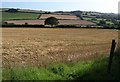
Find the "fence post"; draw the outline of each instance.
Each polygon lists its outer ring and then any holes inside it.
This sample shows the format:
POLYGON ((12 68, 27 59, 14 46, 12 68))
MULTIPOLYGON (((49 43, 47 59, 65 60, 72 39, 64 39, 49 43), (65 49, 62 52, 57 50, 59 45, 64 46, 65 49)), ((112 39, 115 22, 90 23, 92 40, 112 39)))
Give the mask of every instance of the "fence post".
POLYGON ((107 69, 108 73, 110 73, 112 62, 113 57, 115 48, 116 47, 116 43, 115 40, 112 40, 112 42, 110 54, 109 59, 108 70, 107 69))

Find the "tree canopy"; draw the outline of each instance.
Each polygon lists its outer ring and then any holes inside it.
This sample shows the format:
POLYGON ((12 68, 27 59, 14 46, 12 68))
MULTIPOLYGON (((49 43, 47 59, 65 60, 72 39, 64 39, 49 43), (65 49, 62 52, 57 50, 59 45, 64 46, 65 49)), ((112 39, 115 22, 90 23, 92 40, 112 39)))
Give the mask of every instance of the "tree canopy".
POLYGON ((99 25, 103 25, 102 26, 106 25, 106 21, 104 20, 100 20, 99 23, 99 25))
POLYGON ((53 28, 53 25, 58 25, 59 23, 58 19, 54 17, 50 17, 45 20, 45 25, 51 25, 53 28))

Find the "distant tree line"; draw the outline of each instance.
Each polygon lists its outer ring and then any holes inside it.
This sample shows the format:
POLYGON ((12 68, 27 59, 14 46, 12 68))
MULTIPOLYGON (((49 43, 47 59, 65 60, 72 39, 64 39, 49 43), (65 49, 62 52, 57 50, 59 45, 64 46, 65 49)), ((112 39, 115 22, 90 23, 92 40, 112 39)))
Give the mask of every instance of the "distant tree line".
POLYGON ((78 17, 82 20, 83 20, 82 13, 82 11, 71 11, 71 13, 78 17))
POLYGON ((6 10, 6 12, 10 12, 13 13, 18 12, 19 9, 12 9, 14 8, 6 10))
POLYGON ((120 21, 115 20, 111 21, 113 22, 113 24, 109 24, 109 22, 107 25, 106 20, 100 20, 98 24, 100 26, 111 28, 119 28, 120 30, 120 21))

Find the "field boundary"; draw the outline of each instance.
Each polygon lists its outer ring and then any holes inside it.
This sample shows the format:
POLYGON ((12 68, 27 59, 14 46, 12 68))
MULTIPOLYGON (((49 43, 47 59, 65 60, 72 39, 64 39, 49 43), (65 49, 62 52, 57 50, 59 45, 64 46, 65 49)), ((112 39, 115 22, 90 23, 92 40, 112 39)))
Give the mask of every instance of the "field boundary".
POLYGON ((41 25, 15 25, 12 24, 8 25, 1 25, 3 29, 4 28, 20 28, 18 27, 23 28, 81 28, 88 29, 86 28, 93 29, 115 29, 120 30, 120 28, 116 28, 112 27, 111 28, 99 26, 82 26, 68 25, 60 25, 53 27, 41 25))

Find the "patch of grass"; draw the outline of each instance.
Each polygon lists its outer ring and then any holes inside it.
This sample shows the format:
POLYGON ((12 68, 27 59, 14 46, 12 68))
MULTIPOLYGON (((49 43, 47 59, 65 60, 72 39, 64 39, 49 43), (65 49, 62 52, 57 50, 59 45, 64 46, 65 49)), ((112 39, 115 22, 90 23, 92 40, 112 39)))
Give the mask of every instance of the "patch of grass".
POLYGON ((110 21, 106 21, 106 23, 111 25, 113 24, 115 24, 110 21))
POLYGON ((26 13, 18 12, 14 13, 6 12, 2 12, 2 20, 15 20, 20 19, 18 20, 23 19, 37 19, 40 14, 32 13, 26 13))
POLYGON ((83 17, 84 20, 86 20, 90 21, 92 18, 83 17))
POLYGON ((73 65, 60 64, 52 65, 48 66, 45 70, 45 68, 27 67, 29 68, 16 68, 11 70, 9 69, 4 69, 3 72, 3 80, 9 79, 9 80, 13 79, 11 80, 120 80, 120 74, 119 76, 120 70, 119 71, 120 67, 120 64, 119 66, 120 61, 119 59, 120 57, 116 56, 115 58, 114 56, 111 72, 110 74, 108 73, 107 72, 108 58, 102 58, 94 61, 80 62, 77 63, 73 65))
MULTIPOLYGON (((99 18, 95 18, 97 20, 91 20, 94 18, 85 17, 83 17, 84 20, 91 21, 97 23, 99 23, 100 20, 107 20, 105 19, 99 18)), ((115 24, 110 21, 106 21, 106 24, 111 24, 109 25, 115 24)))
POLYGON ((43 68, 31 67, 24 68, 16 67, 13 69, 3 69, 3 80, 52 80, 56 79, 61 80, 64 78, 59 75, 55 75, 54 73, 50 72, 47 70, 43 68))

